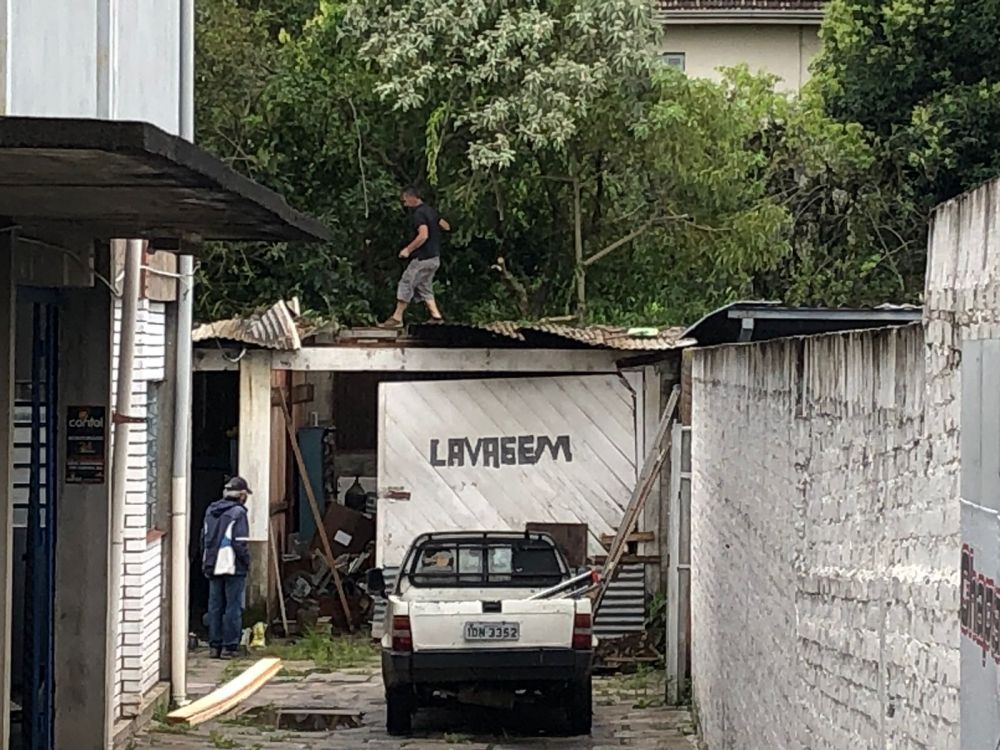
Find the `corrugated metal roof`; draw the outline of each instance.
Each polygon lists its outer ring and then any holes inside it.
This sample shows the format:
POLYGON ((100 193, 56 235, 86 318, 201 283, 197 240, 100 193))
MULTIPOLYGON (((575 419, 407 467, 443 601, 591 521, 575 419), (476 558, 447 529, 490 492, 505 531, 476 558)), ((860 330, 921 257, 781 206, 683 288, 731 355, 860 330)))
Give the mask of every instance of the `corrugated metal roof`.
POLYGON ((601 326, 577 327, 558 324, 536 324, 525 326, 522 330, 546 334, 575 341, 590 346, 620 350, 637 350, 646 351, 675 349, 690 345, 693 341, 686 341, 682 338, 684 327, 656 328, 651 329, 639 328, 630 329, 621 327, 601 326))
POLYGON ((657 0, 657 8, 662 11, 691 10, 746 11, 774 10, 785 11, 820 11, 826 6, 826 0, 657 0))
POLYGON ((654 328, 632 328, 597 325, 583 327, 554 323, 540 323, 524 324, 508 321, 499 321, 481 324, 446 323, 442 324, 411 326, 410 335, 417 340, 433 341, 438 344, 469 345, 478 340, 482 341, 498 337, 509 342, 542 348, 549 347, 588 347, 628 351, 664 351, 692 345, 694 341, 683 338, 684 327, 654 328))
MULTIPOLYGON (((684 329, 680 327, 660 328, 632 328, 598 325, 582 327, 555 323, 522 324, 510 321, 497 321, 483 324, 452 323, 413 325, 406 330, 396 332, 377 329, 348 329, 322 336, 322 345, 330 346, 372 343, 394 346, 431 345, 457 348, 512 347, 557 348, 597 348, 626 351, 664 351, 692 345, 694 341, 683 337, 684 329)), ((308 338, 318 332, 310 329, 296 315, 293 304, 280 302, 266 310, 246 317, 219 321, 198 326, 193 333, 193 342, 220 340, 284 351, 293 351, 316 342, 308 338)))
POLYGON ((885 304, 867 308, 831 308, 786 306, 776 302, 760 301, 739 301, 724 306, 710 313, 685 331, 684 336, 696 340, 699 346, 711 346, 727 343, 757 341, 787 336, 811 335, 863 329, 904 325, 919 321, 922 315, 922 308, 918 306, 885 304))
POLYGON ((199 342, 214 340, 222 340, 238 342, 243 344, 284 351, 297 350, 301 348, 301 339, 295 316, 287 303, 280 301, 268 309, 243 318, 237 318, 204 324, 196 327, 192 334, 192 341, 199 342))

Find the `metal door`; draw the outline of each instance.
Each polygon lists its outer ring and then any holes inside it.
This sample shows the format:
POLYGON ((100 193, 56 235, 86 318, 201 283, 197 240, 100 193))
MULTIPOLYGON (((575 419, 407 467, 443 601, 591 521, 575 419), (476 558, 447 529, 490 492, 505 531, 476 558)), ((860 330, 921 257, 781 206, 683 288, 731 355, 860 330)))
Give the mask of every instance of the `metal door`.
POLYGON ((56 536, 57 446, 58 310, 51 298, 32 290, 18 294, 30 300, 32 323, 30 413, 29 474, 26 520, 27 536, 25 563, 23 697, 22 746, 28 750, 51 750, 53 734, 54 665, 53 630, 54 596, 54 559, 56 536))

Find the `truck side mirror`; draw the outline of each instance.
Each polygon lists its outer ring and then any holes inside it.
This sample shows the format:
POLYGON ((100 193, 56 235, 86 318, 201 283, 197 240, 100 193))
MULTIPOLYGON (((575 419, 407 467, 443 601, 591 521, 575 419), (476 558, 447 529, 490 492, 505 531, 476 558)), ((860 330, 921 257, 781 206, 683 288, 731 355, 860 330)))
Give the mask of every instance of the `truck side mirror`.
POLYGON ((383 570, 379 568, 374 568, 367 571, 366 587, 369 594, 373 596, 384 597, 386 592, 386 585, 383 570))

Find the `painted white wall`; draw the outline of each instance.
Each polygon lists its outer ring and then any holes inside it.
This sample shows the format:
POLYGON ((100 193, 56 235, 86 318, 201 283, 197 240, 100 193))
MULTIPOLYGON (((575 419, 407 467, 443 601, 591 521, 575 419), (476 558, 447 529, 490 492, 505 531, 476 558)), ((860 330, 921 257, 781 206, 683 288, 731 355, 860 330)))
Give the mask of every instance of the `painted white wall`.
MULTIPOLYGON (((148 538, 147 518, 148 478, 151 462, 148 447, 148 424, 142 423, 131 426, 125 517, 122 589, 120 610, 122 619, 118 649, 120 672, 116 687, 116 703, 124 716, 134 715, 141 704, 142 696, 159 681, 163 553, 161 538, 148 538)), ((147 418, 149 383, 164 380, 166 351, 166 307, 164 303, 141 300, 137 317, 136 361, 133 384, 133 416, 147 418)), ((115 299, 113 374, 117 373, 122 301, 115 299)), ((114 376, 112 398, 118 384, 114 376)), ((168 498, 161 497, 161 508, 168 498)))
POLYGON ((683 53, 685 57, 685 72, 690 76, 718 80, 722 78, 719 69, 746 63, 753 72, 765 71, 781 77, 780 90, 796 92, 809 78, 808 65, 820 50, 819 25, 769 24, 762 23, 732 24, 681 24, 667 22, 660 47, 662 53, 683 53))
MULTIPOLYGON (((936 409, 932 427, 937 438, 933 447, 935 461, 947 460, 958 453, 961 438, 962 482, 947 485, 951 498, 961 498, 961 540, 974 554, 974 567, 985 590, 1000 579, 1000 503, 997 478, 997 440, 1000 433, 1000 412, 996 405, 996 343, 1000 338, 1000 195, 1000 180, 995 180, 938 207, 932 219, 925 299, 925 317, 928 347, 928 395, 936 409), (982 398, 966 403, 962 394, 978 395, 982 398)), ((996 597, 992 609, 993 618, 983 611, 990 598, 978 592, 964 591, 965 605, 973 601, 973 618, 987 624, 992 619, 991 637, 979 640, 978 628, 959 630, 958 603, 954 608, 954 633, 961 650, 961 748, 994 747, 1000 733, 999 648, 996 642, 996 597)), ((960 553, 957 544, 952 561, 958 578, 960 553)))
POLYGON ((590 554, 602 554, 600 535, 616 531, 636 481, 636 395, 626 381, 618 375, 593 376, 382 383, 379 388, 379 431, 378 484, 381 494, 392 487, 410 492, 409 500, 379 499, 376 557, 380 566, 398 566, 414 538, 426 532, 466 530, 521 530, 527 522, 587 523, 590 554), (553 442, 561 437, 565 450, 541 453, 533 464, 537 435, 553 442), (499 440, 500 451, 491 463, 488 452, 499 440))
POLYGON ((928 383, 948 371, 948 401, 953 401, 954 365, 925 373, 925 340, 922 326, 697 350, 693 363, 692 612, 694 689, 706 745, 723 748, 928 748, 958 750, 959 706, 958 562, 959 552, 958 454, 950 435, 957 433, 957 415, 951 407, 942 408, 928 383))
POLYGON ((0 0, 0 24, 7 25, 6 45, 0 44, 2 55, 0 77, 3 113, 10 115, 140 120, 150 122, 175 135, 179 130, 179 92, 180 0, 0 0))

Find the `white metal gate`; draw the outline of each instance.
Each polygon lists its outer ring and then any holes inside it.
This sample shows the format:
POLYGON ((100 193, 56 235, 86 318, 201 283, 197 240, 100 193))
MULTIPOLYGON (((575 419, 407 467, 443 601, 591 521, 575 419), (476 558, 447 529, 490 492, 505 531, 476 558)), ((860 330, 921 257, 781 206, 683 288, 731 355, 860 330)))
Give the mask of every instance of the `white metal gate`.
MULTIPOLYGON (((377 561, 389 574, 395 571, 413 538, 425 532, 469 529, 522 530, 529 522, 586 523, 589 530, 588 554, 604 554, 599 536, 616 532, 637 477, 637 394, 627 380, 620 375, 587 375, 581 376, 390 383, 380 385, 378 479, 380 497, 377 518, 377 561)), ((644 613, 644 573, 641 565, 627 568, 610 591, 608 604, 594 626, 606 636, 642 629, 644 613)))

